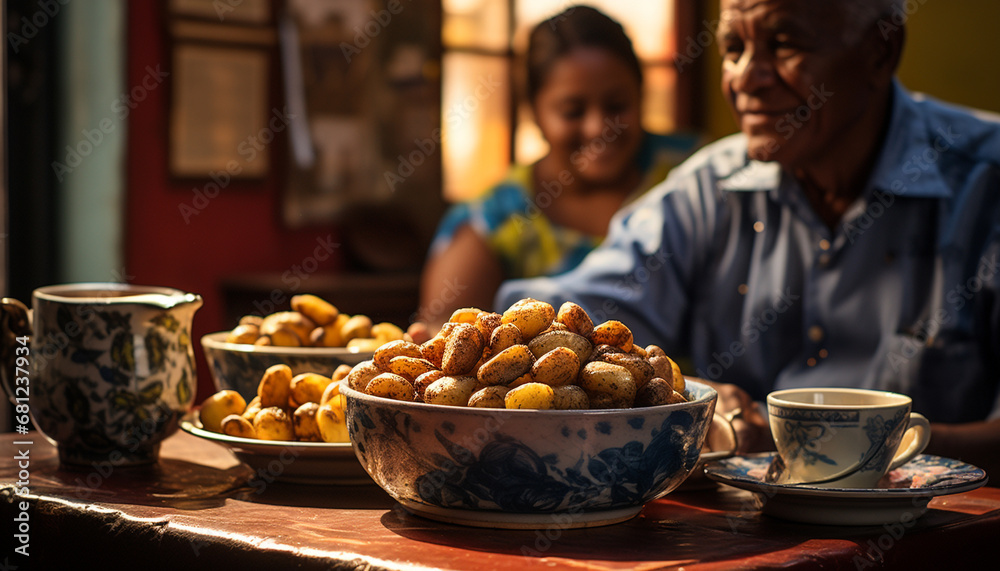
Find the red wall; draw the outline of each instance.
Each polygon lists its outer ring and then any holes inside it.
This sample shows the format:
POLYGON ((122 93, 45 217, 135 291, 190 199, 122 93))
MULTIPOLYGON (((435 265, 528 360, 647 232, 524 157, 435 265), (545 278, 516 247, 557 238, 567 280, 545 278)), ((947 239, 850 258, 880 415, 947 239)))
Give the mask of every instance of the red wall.
MULTIPOLYGON (((185 181, 170 179, 167 162, 170 77, 158 88, 148 91, 145 99, 129 112, 128 125, 124 251, 124 272, 131 283, 169 286, 201 294, 205 300, 194 321, 194 338, 199 339, 203 334, 231 328, 233 324, 225 323, 219 282, 227 275, 251 272, 285 272, 314 252, 318 239, 340 240, 335 228, 288 229, 281 223, 282 168, 286 146, 281 138, 270 146, 272 169, 263 181, 233 182, 211 199, 186 223, 180 205, 196 206, 194 188, 202 189, 211 180, 185 181)), ((128 4, 126 87, 141 85, 147 66, 171 71, 162 3, 133 0, 128 4)), ((199 373, 198 402, 214 391, 199 343, 195 342, 199 373)), ((320 264, 319 272, 337 272, 343 265, 342 257, 338 252, 320 264)))

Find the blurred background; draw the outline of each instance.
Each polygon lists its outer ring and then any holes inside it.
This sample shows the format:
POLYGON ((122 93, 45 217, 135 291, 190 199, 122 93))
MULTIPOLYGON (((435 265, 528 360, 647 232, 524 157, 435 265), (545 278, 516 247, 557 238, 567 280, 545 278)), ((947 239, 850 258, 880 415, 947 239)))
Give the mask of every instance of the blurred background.
MULTIPOLYGON (((293 293, 322 295, 343 310, 407 326, 417 308, 419 275, 428 243, 446 204, 481 193, 514 160, 528 162, 546 149, 517 95, 516 59, 531 25, 574 4, 563 0, 8 0, 4 2, 5 193, 2 236, 3 293, 26 301, 35 287, 61 282, 113 281, 170 286, 201 294, 206 302, 195 318, 195 336, 231 328, 240 315, 285 309, 293 293)), ((654 132, 685 131, 710 141, 737 130, 719 93, 719 58, 712 31, 719 12, 716 0, 608 0, 589 2, 624 23, 646 72, 645 127, 654 132)), ((899 77, 910 89, 969 106, 1000 112, 1000 62, 993 43, 1000 4, 994 0, 910 0, 898 18, 910 31, 899 77)), ((213 391, 199 346, 199 401, 213 391)))

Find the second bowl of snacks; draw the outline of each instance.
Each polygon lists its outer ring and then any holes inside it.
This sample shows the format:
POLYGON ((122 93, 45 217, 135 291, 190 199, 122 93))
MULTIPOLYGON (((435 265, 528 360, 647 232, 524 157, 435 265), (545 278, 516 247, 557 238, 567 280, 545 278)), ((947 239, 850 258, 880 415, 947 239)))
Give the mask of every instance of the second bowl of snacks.
POLYGON ((295 375, 287 364, 277 364, 268 368, 259 379, 253 399, 248 401, 238 391, 223 389, 210 396, 181 420, 181 428, 192 434, 218 443, 228 448, 242 461, 255 470, 256 477, 250 481, 251 487, 257 488, 275 480, 296 483, 345 485, 372 484, 371 479, 358 463, 348 436, 344 411, 344 397, 338 393, 342 382, 351 369, 350 365, 340 364, 331 377, 309 372, 295 375))
POLYGON ((558 309, 539 300, 522 299, 501 314, 470 308, 457 311, 435 336, 421 345, 400 339, 381 345, 369 359, 353 367, 339 390, 344 399, 348 432, 359 459, 374 481, 411 513, 437 520, 472 526, 500 528, 588 527, 619 522, 637 515, 645 503, 666 494, 681 484, 696 466, 713 416, 717 395, 709 385, 684 377, 676 364, 659 347, 634 345, 631 331, 622 322, 610 321, 595 325, 581 306, 568 302, 558 309))
POLYGON ((248 401, 255 396, 261 377, 268 368, 280 364, 288 365, 294 375, 302 373, 315 373, 329 377, 340 364, 354 365, 372 357, 374 348, 390 341, 404 339, 405 332, 393 323, 374 323, 370 317, 360 314, 352 315, 339 311, 337 307, 320 297, 310 294, 302 294, 291 297, 291 308, 264 316, 246 315, 233 330, 208 334, 202 337, 201 342, 217 390, 231 389, 237 391, 248 401))

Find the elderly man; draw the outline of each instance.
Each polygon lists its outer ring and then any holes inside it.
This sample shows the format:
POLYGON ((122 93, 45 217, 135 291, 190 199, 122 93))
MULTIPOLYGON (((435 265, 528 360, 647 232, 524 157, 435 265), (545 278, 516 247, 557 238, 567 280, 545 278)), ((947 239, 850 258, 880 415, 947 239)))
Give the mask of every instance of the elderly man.
POLYGON ((909 94, 894 78, 904 42, 904 30, 892 16, 897 0, 722 0, 718 44, 723 57, 722 88, 742 131, 700 150, 641 202, 616 216, 605 244, 574 271, 556 278, 507 282, 496 296, 500 310, 524 296, 560 303, 568 298, 584 306, 597 319, 615 319, 630 325, 638 342, 655 343, 691 361, 690 373, 720 383, 720 408, 744 411, 738 426, 746 450, 770 447, 766 420, 755 406, 773 389, 802 386, 852 386, 900 391, 913 396, 914 408, 934 422, 929 453, 961 458, 1000 475, 1000 229, 1000 121, 909 94))

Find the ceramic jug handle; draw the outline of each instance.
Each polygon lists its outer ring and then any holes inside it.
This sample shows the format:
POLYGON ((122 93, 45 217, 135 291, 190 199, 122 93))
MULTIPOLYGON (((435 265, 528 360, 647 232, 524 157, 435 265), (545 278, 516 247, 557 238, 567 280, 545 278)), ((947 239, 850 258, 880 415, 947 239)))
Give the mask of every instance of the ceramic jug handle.
POLYGON ((891 471, 908 462, 925 449, 929 441, 931 432, 929 420, 922 415, 915 412, 911 412, 909 418, 909 425, 902 438, 903 444, 907 443, 907 439, 910 438, 909 442, 904 449, 898 450, 887 470, 891 471))
MULTIPOLYGON (((3 389, 12 403, 16 403, 14 385, 16 360, 18 356, 17 347, 27 347, 19 342, 18 338, 31 335, 30 316, 30 311, 23 303, 13 298, 1 298, 0 303, 0 368, 0 378, 3 389)), ((21 351, 23 357, 26 352, 21 351)))

